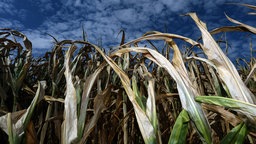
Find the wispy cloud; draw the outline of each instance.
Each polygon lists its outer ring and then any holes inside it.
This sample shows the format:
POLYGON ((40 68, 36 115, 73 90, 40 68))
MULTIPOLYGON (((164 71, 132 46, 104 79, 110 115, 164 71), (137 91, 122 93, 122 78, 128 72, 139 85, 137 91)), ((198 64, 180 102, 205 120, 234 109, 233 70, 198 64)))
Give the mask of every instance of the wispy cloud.
POLYGON ((169 13, 180 11, 184 11, 188 5, 188 2, 164 1, 165 0, 157 1, 148 1, 146 0, 138 2, 136 0, 122 1, 118 0, 110 1, 104 1, 96 0, 91 2, 79 0, 74 1, 70 0, 61 0, 62 5, 60 9, 52 16, 40 26, 40 28, 60 38, 77 38, 81 37, 81 25, 83 24, 90 40, 94 41, 100 38, 102 38, 104 46, 110 43, 116 44, 120 41, 116 38, 118 33, 122 28, 126 31, 128 40, 134 39, 149 30, 154 30, 154 27, 164 30, 163 28, 166 24, 165 20, 167 21, 166 17, 171 14, 169 13), (162 22, 159 25, 158 21, 162 22))
POLYGON ((11 0, 4 0, 0 1, 0 14, 6 14, 15 15, 13 14, 17 13, 17 11, 14 6, 13 3, 15 1, 11 0))
POLYGON ((21 29, 24 27, 21 23, 20 21, 15 20, 11 20, 11 21, 4 18, 0 18, 0 24, 1 28, 8 28, 20 30, 21 29))
POLYGON ((30 40, 31 41, 33 42, 32 45, 34 48, 43 49, 48 49, 52 47, 53 43, 53 39, 45 33, 40 32, 42 31, 34 30, 28 30, 23 32, 27 34, 26 35, 30 40))
POLYGON ((58 4, 58 2, 50 0, 38 0, 36 1, 32 0, 28 0, 29 2, 34 4, 35 5, 36 5, 40 7, 39 11, 40 9, 40 12, 45 13, 43 12, 55 11, 57 7, 61 5, 58 4))
MULTIPOLYGON (((84 26, 90 42, 96 43, 100 38, 104 47, 117 46, 121 38, 116 36, 121 29, 125 30, 127 41, 138 37, 151 30, 156 30, 164 32, 167 30, 172 33, 176 33, 191 37, 191 36, 195 39, 200 35, 199 31, 190 18, 186 17, 181 17, 180 14, 184 14, 191 11, 195 11, 204 22, 206 22, 210 29, 226 24, 228 21, 225 19, 224 12, 229 14, 236 13, 233 10, 240 12, 243 8, 239 7, 233 8, 231 12, 227 9, 224 8, 226 3, 230 2, 229 0, 225 0, 207 1, 209 0, 195 1, 157 0, 113 0, 109 1, 99 0, 90 1, 82 0, 58 0, 54 1, 48 0, 40 0, 36 1, 28 0, 26 1, 32 5, 38 5, 37 14, 41 14, 43 16, 39 23, 33 28, 24 25, 17 19, 9 20, 5 18, 0 18, 0 26, 5 27, 18 28, 24 30, 23 32, 32 40, 34 48, 46 48, 50 49, 52 44, 51 39, 46 33, 48 33, 54 36, 59 40, 68 39, 74 39, 72 40, 82 39, 82 25, 84 26)), ((14 0, 3 0, 0 4, 0 14, 11 15, 15 16, 21 9, 15 10, 14 0)), ((23 10, 22 14, 26 14, 24 19, 28 21, 31 19, 28 15, 33 15, 33 12, 29 10, 23 10)), ((249 4, 255 2, 252 0, 245 0, 244 2, 249 4)))

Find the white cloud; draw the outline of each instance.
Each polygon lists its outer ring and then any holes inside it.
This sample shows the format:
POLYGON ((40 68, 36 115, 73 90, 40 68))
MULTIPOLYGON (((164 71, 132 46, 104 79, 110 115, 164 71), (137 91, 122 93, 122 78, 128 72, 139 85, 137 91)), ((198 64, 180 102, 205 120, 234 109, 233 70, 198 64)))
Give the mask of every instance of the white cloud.
POLYGON ((4 0, 0 2, 0 14, 4 14, 5 13, 10 14, 14 14, 16 10, 14 8, 13 4, 13 0, 4 0))
POLYGON ((12 0, 1 0, 0 3, 0 14, 11 15, 11 16, 16 15, 24 16, 25 10, 23 9, 19 9, 15 8, 14 3, 16 1, 12 0))
POLYGON ((136 11, 134 10, 136 9, 130 8, 126 9, 122 9, 114 11, 114 14, 117 18, 119 20, 122 22, 129 23, 129 22, 131 23, 132 21, 136 21, 138 15, 136 11))
MULTIPOLYGON (((158 28, 164 27, 165 24, 170 23, 171 17, 173 12, 178 12, 179 11, 183 12, 188 9, 189 5, 189 1, 166 1, 168 0, 150 1, 145 0, 139 2, 136 0, 123 1, 117 0, 109 1, 97 0, 88 2, 83 0, 61 0, 63 5, 56 11, 54 15, 48 18, 39 28, 42 31, 49 33, 61 40, 62 39, 77 39, 81 38, 82 33, 81 24, 84 24, 85 29, 88 35, 89 40, 93 42, 97 41, 101 37, 105 46, 108 43, 118 43, 120 40, 116 37, 120 29, 126 30, 126 38, 130 40, 139 36, 149 30, 154 30, 154 26, 158 28)), ((42 4, 50 3, 50 0, 40 0, 42 4)))
POLYGON ((68 23, 60 22, 58 23, 57 23, 52 27, 59 28, 57 29, 61 31, 69 29, 70 27, 68 23))
MULTIPOLYGON (((220 25, 224 25, 227 21, 217 19, 220 15, 224 16, 224 11, 220 11, 220 7, 224 7, 226 2, 230 0, 219 0, 213 1, 203 0, 199 1, 179 0, 116 0, 106 1, 108 0, 95 0, 91 1, 85 0, 58 0, 54 1, 48 0, 39 0, 36 2, 29 0, 33 4, 37 3, 40 13, 48 17, 35 29, 26 28, 17 20, 9 20, 0 18, 0 27, 10 27, 25 30, 23 31, 33 43, 33 48, 46 49, 50 49, 52 46, 52 38, 44 33, 49 33, 59 40, 68 39, 77 40, 82 39, 82 23, 88 36, 89 41, 93 43, 97 43, 98 39, 102 38, 103 45, 106 49, 110 46, 116 46, 119 44, 121 37, 117 37, 118 33, 121 29, 124 29, 126 33, 126 41, 132 40, 141 36, 146 32, 152 30, 165 31, 165 26, 167 26, 168 32, 181 34, 195 39, 199 36, 200 32, 190 17, 179 17, 177 16, 191 11, 191 10, 199 12, 198 16, 212 29, 220 25), (212 18, 215 21, 207 21, 212 18)), ((17 15, 18 10, 15 10, 14 4, 14 0, 2 0, 0 3, 0 14, 5 13, 12 15, 17 15)), ((253 4, 254 0, 246 0, 243 2, 253 4)), ((238 51, 233 50, 231 55, 234 56, 238 51)), ((241 8, 235 6, 240 13, 241 8)))
POLYGON ((32 43, 32 47, 34 48, 43 49, 50 49, 52 47, 53 43, 53 41, 51 37, 37 30, 26 30, 28 31, 24 31, 24 32, 28 38, 32 43))
POLYGON ((19 21, 15 20, 10 20, 12 21, 2 18, 0 18, 0 27, 2 28, 6 28, 17 29, 18 30, 23 28, 24 27, 19 21))
POLYGON ((35 6, 38 6, 40 12, 44 13, 46 12, 55 11, 55 10, 54 6, 58 6, 58 4, 55 4, 57 3, 50 0, 38 0, 36 1, 32 0, 28 0, 29 2, 35 6))
POLYGON ((178 0, 180 1, 174 0, 160 0, 160 2, 161 2, 168 7, 166 8, 173 12, 175 12, 182 11, 180 12, 186 11, 187 8, 188 10, 188 6, 190 2, 191 1, 185 0, 178 0))

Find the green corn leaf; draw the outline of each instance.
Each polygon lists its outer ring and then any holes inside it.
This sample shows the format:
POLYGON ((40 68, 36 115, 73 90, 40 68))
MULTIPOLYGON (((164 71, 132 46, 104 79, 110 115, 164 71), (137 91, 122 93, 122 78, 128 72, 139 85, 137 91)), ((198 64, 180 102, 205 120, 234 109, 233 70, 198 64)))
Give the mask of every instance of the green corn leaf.
POLYGON ((0 126, 2 130, 6 132, 9 136, 9 139, 10 143, 19 143, 22 137, 27 126, 31 119, 33 113, 37 104, 43 99, 44 93, 46 86, 45 82, 43 81, 39 82, 38 83, 38 88, 35 96, 28 109, 23 110, 11 113, 9 113, 0 117, 0 126))
POLYGON ((188 130, 189 122, 190 120, 188 114, 185 110, 182 110, 179 115, 175 122, 175 123, 172 130, 171 135, 169 139, 168 144, 182 144, 186 143, 186 137, 188 130))
POLYGON ((242 123, 240 124, 235 127, 221 140, 221 144, 240 144, 244 143, 245 137, 246 139, 247 133, 248 133, 247 128, 245 123, 242 123))
POLYGON ((7 116, 7 123, 8 135, 9 143, 11 144, 15 144, 15 137, 13 133, 13 125, 11 117, 11 113, 8 113, 7 116))
POLYGON ((142 109, 144 112, 146 110, 144 100, 143 102, 143 97, 145 96, 141 96, 138 88, 137 83, 136 76, 133 75, 132 78, 132 86, 135 97, 135 99, 139 105, 142 109))
POLYGON ((231 99, 233 98, 228 98, 217 96, 199 96, 195 98, 196 100, 196 101, 204 103, 212 104, 226 107, 234 110, 239 111, 245 114, 246 115, 250 114, 251 115, 255 117, 256 115, 256 105, 248 103, 239 100, 231 99))
POLYGON ((42 81, 38 82, 38 89, 35 96, 28 109, 27 108, 27 112, 24 115, 23 124, 24 128, 26 128, 31 118, 36 106, 38 103, 39 102, 43 99, 45 92, 46 87, 46 83, 45 81, 42 81))

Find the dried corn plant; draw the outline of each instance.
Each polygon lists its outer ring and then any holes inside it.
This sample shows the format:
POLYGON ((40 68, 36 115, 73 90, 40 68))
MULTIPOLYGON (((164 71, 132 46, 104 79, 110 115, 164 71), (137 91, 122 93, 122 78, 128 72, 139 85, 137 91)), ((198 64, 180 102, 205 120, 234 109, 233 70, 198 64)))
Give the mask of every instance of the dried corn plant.
MULTIPOLYGON (((84 40, 80 41, 65 40, 61 41, 56 40, 52 52, 47 52, 43 58, 31 58, 32 44, 24 34, 10 29, 1 29, 0 36, 0 99, 1 103, 0 112, 0 139, 5 143, 104 143, 192 143, 256 143, 256 106, 255 95, 256 83, 255 79, 256 73, 256 66, 253 47, 250 47, 251 57, 249 61, 237 57, 238 70, 213 38, 214 34, 232 31, 249 32, 256 35, 256 28, 246 25, 227 16, 229 20, 238 25, 218 28, 212 31, 208 31, 206 25, 199 19, 195 13, 188 14, 196 24, 202 34, 202 43, 180 35, 152 31, 135 40, 125 43, 125 34, 122 30, 122 40, 117 48, 107 53, 104 49, 86 41, 83 30, 84 40), (186 44, 185 51, 176 41, 182 41, 186 44), (163 42, 164 47, 158 47, 155 40, 163 42), (242 61, 245 65, 239 65, 242 61)), ((254 9, 256 6, 242 5, 254 9)))

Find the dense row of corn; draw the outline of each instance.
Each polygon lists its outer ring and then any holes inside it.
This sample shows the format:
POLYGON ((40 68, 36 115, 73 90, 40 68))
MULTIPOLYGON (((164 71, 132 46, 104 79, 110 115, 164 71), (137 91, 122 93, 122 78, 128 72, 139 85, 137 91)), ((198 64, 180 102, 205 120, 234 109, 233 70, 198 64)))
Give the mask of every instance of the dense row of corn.
MULTIPOLYGON (((1 104, 0 111, 0 140, 11 143, 106 143, 193 143, 256 143, 256 101, 255 97, 256 83, 256 57, 251 57, 246 66, 242 67, 239 73, 233 64, 223 52, 203 23, 193 12, 188 14, 195 22, 202 34, 202 42, 195 41, 189 38, 178 35, 158 32, 150 32, 139 38, 124 44, 124 32, 121 46, 108 53, 101 48, 84 40, 80 41, 65 40, 60 42, 55 39, 55 45, 51 52, 46 53, 42 58, 32 58, 32 45, 26 36, 19 32, 8 29, 2 29, 0 33, 0 100, 1 104), (190 46, 183 53, 176 43, 177 39, 184 41, 190 46), (161 53, 154 43, 156 39, 166 44, 161 53), (204 53, 204 57, 199 57, 197 53, 204 53), (148 42, 146 47, 139 46, 148 42), (199 49, 194 51, 195 46, 199 49)), ((256 29, 227 17, 232 22, 239 25, 234 27, 224 27, 214 30, 211 34, 238 30, 256 34, 256 29)))

